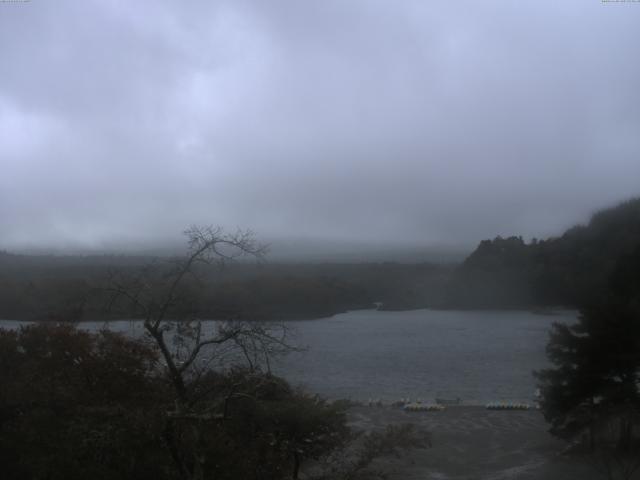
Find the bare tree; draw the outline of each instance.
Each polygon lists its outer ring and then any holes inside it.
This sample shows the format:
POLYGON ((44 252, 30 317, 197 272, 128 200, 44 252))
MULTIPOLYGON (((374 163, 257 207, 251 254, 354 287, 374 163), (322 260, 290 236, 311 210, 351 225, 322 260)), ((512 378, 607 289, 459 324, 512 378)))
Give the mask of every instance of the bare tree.
POLYGON ((188 250, 185 256, 171 261, 169 267, 157 263, 147 266, 135 275, 111 274, 106 290, 109 294, 109 310, 120 306, 143 321, 144 329, 158 349, 174 393, 174 406, 166 415, 165 441, 182 478, 187 479, 199 479, 203 478, 204 451, 199 447, 203 423, 223 421, 227 403, 235 396, 243 394, 232 390, 224 395, 222 404, 213 404, 203 409, 201 404, 195 407, 199 396, 193 394, 200 378, 208 371, 212 362, 230 353, 239 354, 253 372, 263 364, 270 370, 270 357, 293 350, 287 341, 287 329, 282 325, 232 320, 203 323, 199 317, 195 299, 188 284, 202 284, 201 266, 224 263, 242 256, 250 256, 260 260, 266 252, 266 247, 257 243, 251 230, 227 234, 219 227, 201 227, 193 226, 184 232, 188 241, 188 250), (188 436, 188 449, 179 447, 188 436), (177 421, 183 427, 179 436, 176 430, 177 421))

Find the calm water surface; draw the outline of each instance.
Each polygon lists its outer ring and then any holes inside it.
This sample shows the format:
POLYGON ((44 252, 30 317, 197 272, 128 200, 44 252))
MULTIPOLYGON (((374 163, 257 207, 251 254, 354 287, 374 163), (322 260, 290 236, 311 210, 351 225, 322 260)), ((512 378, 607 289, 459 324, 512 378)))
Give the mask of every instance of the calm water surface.
MULTIPOLYGON (((365 401, 371 397, 388 401, 406 397, 428 401, 437 397, 460 398, 466 403, 481 403, 498 400, 531 401, 536 386, 531 371, 548 366, 545 351, 549 328, 553 322, 573 322, 576 317, 576 312, 566 311, 547 316, 520 311, 453 311, 419 310, 403 312, 365 311, 350 312, 319 320, 289 322, 295 344, 307 347, 305 351, 294 353, 274 363, 273 370, 296 384, 302 384, 310 390, 331 398, 348 398, 365 401)), ((111 329, 133 334, 141 331, 141 322, 119 321, 108 323, 111 329)), ((81 325, 92 330, 105 326, 103 322, 87 322, 81 325)), ((0 326, 15 327, 20 323, 3 321, 0 326)))
POLYGON ((299 342, 309 346, 307 352, 292 354, 279 365, 279 371, 292 381, 332 397, 348 397, 358 400, 365 400, 372 397, 390 400, 406 397, 428 401, 436 397, 459 398, 468 403, 486 402, 496 400, 530 400, 536 387, 531 371, 549 365, 544 352, 552 322, 573 322, 576 318, 576 312, 563 312, 557 315, 547 316, 517 311, 451 311, 417 310, 405 312, 355 311, 318 321, 296 322, 299 342))

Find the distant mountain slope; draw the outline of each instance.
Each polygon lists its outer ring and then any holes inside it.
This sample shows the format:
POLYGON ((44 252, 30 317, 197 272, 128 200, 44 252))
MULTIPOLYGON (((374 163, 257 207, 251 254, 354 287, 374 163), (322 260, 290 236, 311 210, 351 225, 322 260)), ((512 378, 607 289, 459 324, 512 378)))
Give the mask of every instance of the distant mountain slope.
MULTIPOLYGON (((246 263, 228 263, 224 268, 201 266, 202 270, 198 272, 199 281, 192 285, 193 306, 204 318, 236 318, 260 320, 318 318, 349 310, 361 308, 373 308, 374 302, 381 302, 384 309, 408 309, 442 305, 452 266, 425 263, 413 264, 389 263, 246 263)), ((154 263, 160 271, 172 266, 168 258, 111 255, 91 256, 16 255, 0 251, 0 319, 56 319, 93 320, 105 317, 108 298, 103 290, 112 272, 116 271, 125 276, 138 275, 140 267, 154 263)))
POLYGON ((640 247, 640 197, 595 213, 587 225, 575 226, 559 237, 527 244, 520 237, 500 238, 483 241, 455 272, 448 288, 447 301, 449 306, 469 308, 513 308, 558 305, 575 306, 583 305, 605 290, 607 281, 619 259, 640 247))

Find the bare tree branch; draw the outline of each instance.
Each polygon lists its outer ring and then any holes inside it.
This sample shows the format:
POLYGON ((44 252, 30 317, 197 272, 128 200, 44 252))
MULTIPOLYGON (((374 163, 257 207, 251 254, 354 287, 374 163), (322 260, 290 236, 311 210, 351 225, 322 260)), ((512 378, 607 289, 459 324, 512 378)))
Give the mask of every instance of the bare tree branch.
POLYGON ((142 315, 144 328, 157 347, 175 394, 175 409, 167 413, 165 439, 182 477, 191 479, 200 478, 204 460, 203 453, 197 449, 198 441, 194 441, 194 450, 188 453, 190 460, 177 450, 174 422, 187 422, 192 439, 200 438, 199 423, 209 421, 222 421, 226 415, 228 403, 233 399, 251 396, 233 389, 226 394, 222 403, 214 402, 203 408, 198 402, 204 394, 208 399, 211 392, 189 394, 199 390, 193 387, 205 374, 215 358, 233 351, 244 356, 252 370, 258 368, 263 359, 270 371, 270 357, 294 350, 287 342, 287 330, 283 327, 279 328, 253 322, 225 321, 215 323, 214 331, 206 331, 198 317, 194 303, 185 292, 185 283, 189 276, 202 283, 197 271, 200 265, 223 264, 247 255, 261 261, 267 251, 267 247, 258 243, 252 231, 243 229, 229 235, 217 226, 191 226, 185 232, 188 248, 185 257, 171 259, 171 269, 159 269, 157 264, 150 265, 133 276, 111 274, 105 291, 108 295, 107 308, 111 310, 125 303, 131 312, 142 315))

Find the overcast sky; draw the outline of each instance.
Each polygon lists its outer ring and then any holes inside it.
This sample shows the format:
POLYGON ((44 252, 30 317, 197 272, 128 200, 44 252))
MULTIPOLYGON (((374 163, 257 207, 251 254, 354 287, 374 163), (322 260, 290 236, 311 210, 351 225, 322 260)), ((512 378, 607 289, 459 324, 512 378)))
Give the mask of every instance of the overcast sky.
POLYGON ((192 223, 252 228, 261 237, 410 245, 471 245, 498 234, 546 237, 587 219, 594 210, 640 193, 640 4, 577 0, 449 1, 405 0, 277 0, 179 1, 32 0, 26 3, 0 3, 0 248, 104 248, 112 245, 158 243, 175 238, 192 223))

